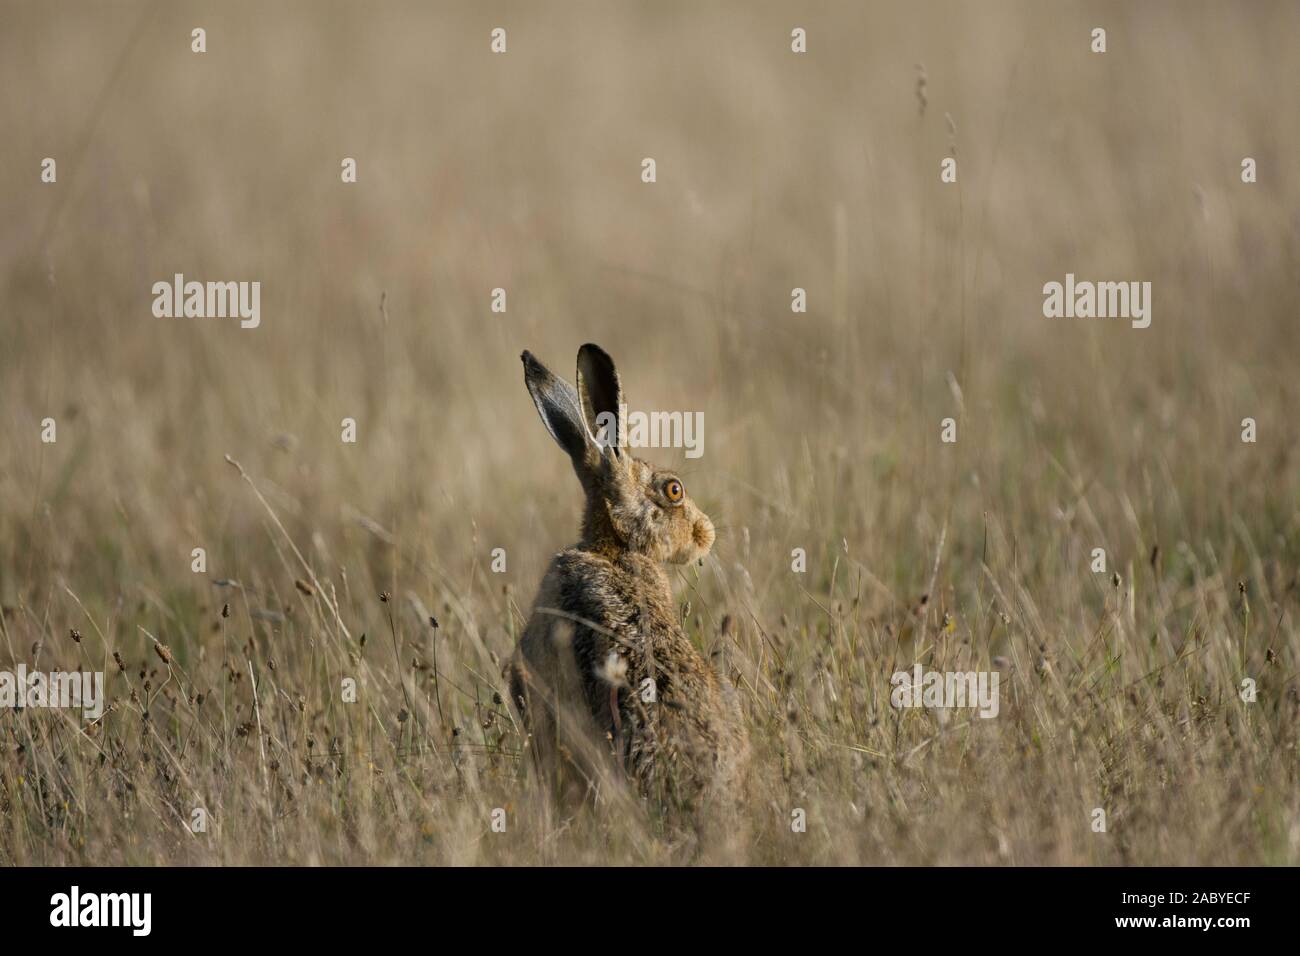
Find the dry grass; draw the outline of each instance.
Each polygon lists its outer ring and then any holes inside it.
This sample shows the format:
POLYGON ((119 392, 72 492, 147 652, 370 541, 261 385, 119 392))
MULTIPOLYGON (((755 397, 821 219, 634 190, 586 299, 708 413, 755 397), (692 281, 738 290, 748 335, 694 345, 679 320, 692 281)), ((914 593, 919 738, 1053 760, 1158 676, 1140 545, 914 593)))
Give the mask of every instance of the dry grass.
POLYGON ((724 658, 742 690, 759 763, 743 860, 759 863, 1300 863, 1298 575, 1300 548, 1296 349, 1300 127, 1297 5, 1161 4, 817 4, 798 14, 756 4, 388 4, 375 16, 342 4, 174 4, 5 4, 0 32, 0 604, 0 667, 104 669, 114 709, 94 727, 63 711, 0 713, 0 859, 20 863, 640 863, 710 859, 658 838, 654 813, 597 808, 558 828, 539 815, 499 676, 551 552, 575 537, 579 492, 526 397, 517 355, 525 346, 566 373, 581 341, 599 341, 617 358, 634 407, 704 410, 707 454, 684 469, 687 487, 723 528, 712 560, 679 576, 689 633, 724 658), (1003 657, 1002 714, 990 721, 890 709, 888 677, 898 667, 987 668, 1003 657), (263 282, 262 327, 150 316, 150 284, 173 275, 263 282), (1042 319, 1041 285, 1065 276, 1153 281, 1153 325, 1042 319), (1105 547, 1120 584, 1088 570, 1091 548, 1105 547), (939 183, 938 161, 955 148, 960 185, 939 183), (787 52, 792 25, 809 29, 809 55, 787 52), (488 53, 489 28, 509 28, 509 54, 488 53), (1087 52, 1093 25, 1109 28, 1109 54, 1087 52), (37 181, 42 156, 59 159, 58 185, 37 181), (341 157, 358 158, 360 183, 339 183, 341 157), (809 314, 789 313, 793 286, 809 289, 809 314), (641 157, 657 158, 659 183, 639 183, 641 157), (188 52, 194 25, 208 28, 208 54, 188 52), (1244 155, 1259 160, 1260 183, 1239 182, 1244 155), (938 442, 943 417, 959 419, 957 445, 938 442), (507 315, 487 310, 495 286, 509 289, 507 315), (1238 441, 1244 416, 1259 421, 1259 444, 1238 441), (808 549, 808 574, 790 573, 791 548, 808 549), (357 445, 338 441, 343 417, 359 421, 357 445), (43 417, 58 419, 58 443, 39 443, 43 417), (212 814, 206 834, 186 828, 197 806, 212 814), (1257 704, 1237 698, 1244 676, 1259 681, 1257 704), (193 547, 207 548, 208 574, 190 571, 193 547), (489 571, 492 548, 507 549, 507 574, 489 571), (1108 809, 1108 833, 1091 832, 1092 808, 1108 809), (341 702, 343 678, 359 682, 359 702, 341 702), (790 832, 794 807, 808 811, 807 833, 790 832), (507 833, 490 832, 495 807, 507 810, 507 833))

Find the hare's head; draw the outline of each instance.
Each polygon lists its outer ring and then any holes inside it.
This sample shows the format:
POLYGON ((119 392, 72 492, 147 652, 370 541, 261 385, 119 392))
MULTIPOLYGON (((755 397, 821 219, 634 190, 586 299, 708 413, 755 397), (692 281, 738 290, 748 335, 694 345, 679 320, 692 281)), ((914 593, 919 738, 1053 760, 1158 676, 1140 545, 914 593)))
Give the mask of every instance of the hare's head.
POLYGON ((577 352, 577 388, 553 374, 528 351, 522 353, 526 384, 547 431, 570 457, 587 497, 583 529, 584 545, 596 550, 637 552, 660 562, 686 563, 704 558, 716 537, 712 522, 689 498, 678 476, 633 457, 619 442, 626 406, 613 360, 598 346, 587 343, 577 352))

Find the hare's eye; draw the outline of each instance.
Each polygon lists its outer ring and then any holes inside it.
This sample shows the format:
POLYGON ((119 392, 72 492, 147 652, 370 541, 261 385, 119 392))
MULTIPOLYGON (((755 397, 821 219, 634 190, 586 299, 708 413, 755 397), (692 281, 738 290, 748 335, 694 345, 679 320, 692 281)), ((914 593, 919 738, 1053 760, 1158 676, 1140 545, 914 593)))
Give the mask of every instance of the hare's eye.
POLYGON ((675 504, 681 502, 684 497, 684 489, 681 483, 676 479, 670 479, 664 483, 663 489, 665 496, 670 502, 675 504))

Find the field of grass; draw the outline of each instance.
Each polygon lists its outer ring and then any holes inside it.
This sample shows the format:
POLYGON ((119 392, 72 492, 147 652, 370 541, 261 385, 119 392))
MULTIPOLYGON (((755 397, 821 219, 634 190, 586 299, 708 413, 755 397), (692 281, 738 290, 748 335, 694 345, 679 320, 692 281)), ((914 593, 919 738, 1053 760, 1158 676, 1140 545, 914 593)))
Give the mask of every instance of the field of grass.
POLYGON ((0 862, 31 864, 511 863, 1300 864, 1300 347, 1300 68, 1297 3, 435 3, 1 3, 0 28, 0 669, 104 671, 110 710, 94 724, 71 710, 0 710, 0 862), (720 528, 707 562, 673 571, 686 630, 739 687, 755 758, 744 836, 717 855, 663 834, 655 808, 598 802, 567 822, 543 814, 501 676, 552 553, 576 540, 581 492, 525 393, 519 355, 525 347, 566 377, 587 340, 615 356, 632 408, 703 411, 704 456, 655 450, 720 528), (919 663, 936 670, 998 670, 1000 714, 892 709, 890 675, 919 663), (1152 282, 1152 322, 1043 318, 1043 287, 1066 277, 1152 282), (261 281, 261 321, 153 317, 151 286, 173 277, 261 281), (939 181, 943 157, 958 158, 957 183, 939 181), (808 53, 790 52, 793 27, 807 29, 808 53), (192 28, 207 29, 207 53, 190 52, 192 28), (358 182, 341 183, 342 158, 357 159, 358 182), (509 34, 505 55, 488 49, 496 26, 509 34), (1107 53, 1088 49, 1096 26, 1107 28, 1107 53), (807 289, 808 312, 791 312, 793 288, 807 289), (1242 183, 1242 158, 1257 160, 1258 182, 1242 183), (57 159, 57 183, 41 182, 43 158, 57 159), (507 312, 490 310, 492 289, 507 289, 507 312), (641 182, 642 158, 656 159, 657 182, 641 182))

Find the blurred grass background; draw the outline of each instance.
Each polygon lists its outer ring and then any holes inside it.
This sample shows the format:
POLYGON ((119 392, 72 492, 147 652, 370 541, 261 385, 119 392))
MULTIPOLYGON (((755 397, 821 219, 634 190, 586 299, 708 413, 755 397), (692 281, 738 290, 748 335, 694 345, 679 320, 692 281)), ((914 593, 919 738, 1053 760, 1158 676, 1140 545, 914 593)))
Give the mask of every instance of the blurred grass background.
POLYGON ((737 678, 759 756, 752 830, 722 858, 732 862, 1296 863, 1300 858, 1297 758, 1297 278, 1300 274, 1297 4, 733 3, 251 4, 4 2, 0 21, 0 666, 106 669, 115 710, 86 734, 76 714, 0 714, 0 858, 20 862, 668 862, 712 857, 602 807, 565 828, 543 818, 521 762, 519 729, 492 696, 550 554, 576 537, 580 493, 521 385, 523 347, 569 378, 577 346, 595 340, 616 358, 633 408, 704 411, 705 457, 656 452, 722 528, 712 561, 679 577, 687 630, 737 678), (929 667, 1003 669, 1003 713, 989 721, 890 710, 888 675, 919 660, 929 667), (262 323, 152 317, 152 283, 185 278, 262 282, 262 323), (1081 279, 1151 281, 1153 323, 1042 317, 1043 283, 1081 279), (1103 547, 1120 584, 1088 570, 1092 548, 1103 547), (509 835, 488 833, 490 808, 509 809, 509 835), (212 813, 207 834, 185 827, 195 806, 212 813), (339 682, 360 680, 359 704, 340 703, 339 682), (791 808, 809 810, 809 833, 790 833, 791 808), (957 156, 958 184, 940 183, 939 162, 957 156), (791 288, 808 289, 808 314, 790 313, 791 288), (957 444, 939 443, 940 419, 958 420, 957 444), (1237 699, 1242 677, 1259 681, 1257 704, 1237 699), (1092 27, 1107 28, 1108 53, 1089 52, 1092 27), (1259 183, 1241 183, 1242 157, 1258 160, 1259 183), (807 29, 808 54, 789 52, 793 27, 807 29), (808 574, 790 573, 793 547, 808 550, 808 574), (58 184, 39 182, 45 156, 58 160, 58 184), (342 158, 358 160, 358 183, 340 183, 342 158), (357 419, 358 443, 339 442, 342 418, 357 419), (495 26, 508 29, 508 53, 489 52, 495 26), (1092 808, 1107 808, 1108 834, 1090 831, 1092 808), (1244 417, 1258 420, 1258 444, 1239 441, 1244 417), (507 314, 490 312, 492 288, 508 290, 507 314), (58 443, 40 443, 44 417, 57 419, 58 443), (191 572, 193 547, 207 548, 208 573, 191 572), (202 26, 209 52, 190 52, 190 29, 202 26), (640 182, 642 157, 656 159, 658 182, 640 182), (508 553, 506 574, 489 572, 494 547, 508 553), (264 503, 223 457, 240 461, 264 503))

